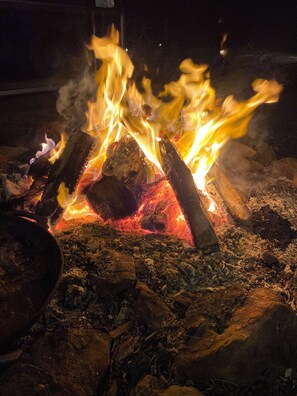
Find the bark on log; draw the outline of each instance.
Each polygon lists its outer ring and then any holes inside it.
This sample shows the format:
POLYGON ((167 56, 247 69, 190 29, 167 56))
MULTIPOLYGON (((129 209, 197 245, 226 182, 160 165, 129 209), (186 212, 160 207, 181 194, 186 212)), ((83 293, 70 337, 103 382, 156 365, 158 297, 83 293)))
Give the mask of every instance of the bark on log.
POLYGON ((213 166, 213 171, 215 178, 214 184, 219 193, 224 201, 231 215, 236 218, 242 221, 246 221, 250 219, 252 215, 252 213, 244 201, 241 195, 233 185, 225 174, 219 167, 216 163, 213 166))
POLYGON ((85 165, 95 144, 96 139, 85 133, 80 131, 76 131, 71 135, 61 156, 54 164, 51 169, 42 197, 36 207, 36 214, 43 216, 48 216, 50 220, 50 223, 54 225, 61 216, 64 210, 59 204, 57 198, 59 188, 62 182, 68 190, 69 194, 72 194, 75 190, 82 174, 85 165))
POLYGON ((203 207, 193 178, 191 173, 178 153, 172 143, 168 140, 164 140, 160 142, 161 165, 168 180, 174 191, 184 216, 190 228, 194 244, 198 248, 200 249, 219 250, 219 242, 211 222, 206 212, 203 207))
POLYGON ((99 180, 95 181, 86 191, 86 197, 93 210, 105 220, 110 218, 115 219, 121 219, 131 215, 137 211, 138 207, 136 200, 130 190, 120 181, 114 176, 104 176, 99 180))

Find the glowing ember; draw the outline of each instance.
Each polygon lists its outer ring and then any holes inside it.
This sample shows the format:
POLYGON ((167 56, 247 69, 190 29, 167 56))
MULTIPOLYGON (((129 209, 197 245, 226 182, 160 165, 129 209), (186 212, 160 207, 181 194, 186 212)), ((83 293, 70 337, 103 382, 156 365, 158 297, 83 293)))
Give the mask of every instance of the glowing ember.
MULTIPOLYGON (((154 97, 149 79, 143 78, 142 82, 143 94, 138 89, 131 79, 134 67, 126 50, 119 47, 119 34, 113 26, 109 35, 103 38, 93 37, 89 48, 102 63, 96 75, 96 82, 98 86, 96 101, 88 103, 87 122, 84 131, 97 139, 97 144, 94 154, 86 168, 76 192, 72 197, 67 196, 67 190, 60 185, 58 201, 61 207, 66 208, 64 219, 94 215, 84 199, 83 188, 99 177, 105 160, 108 147, 124 136, 130 136, 137 142, 149 162, 148 181, 152 174, 156 181, 162 174, 160 162, 159 142, 165 134, 174 144, 192 173, 198 189, 207 195, 206 187, 206 175, 218 157, 222 147, 228 140, 241 137, 246 133, 248 124, 256 107, 263 103, 276 102, 283 87, 275 81, 256 80, 252 85, 256 94, 246 102, 237 102, 232 96, 228 96, 220 106, 216 100, 215 91, 211 86, 209 73, 207 65, 195 65, 191 59, 184 60, 180 66, 181 75, 178 80, 165 85, 163 92, 154 97)), ((177 204, 173 204, 173 194, 167 183, 159 183, 158 190, 145 199, 143 204, 134 217, 136 219, 150 210, 154 212, 156 205, 164 200, 172 204, 166 213, 167 229, 174 229, 185 223, 177 204)), ((215 204, 208 195, 209 211, 216 211, 215 204)), ((160 231, 162 226, 159 221, 160 231)))

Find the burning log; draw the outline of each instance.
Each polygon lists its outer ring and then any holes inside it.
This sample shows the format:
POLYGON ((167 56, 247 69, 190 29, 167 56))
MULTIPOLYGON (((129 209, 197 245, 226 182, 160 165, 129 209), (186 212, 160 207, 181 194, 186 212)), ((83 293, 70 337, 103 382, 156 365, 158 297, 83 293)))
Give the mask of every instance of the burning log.
POLYGON ((250 219, 252 214, 250 210, 244 201, 241 195, 237 190, 232 184, 231 182, 222 170, 216 163, 213 167, 213 172, 215 176, 214 184, 224 201, 232 216, 233 216, 242 221, 246 221, 250 219))
POLYGON ((174 191, 184 216, 190 228, 194 243, 197 248, 204 249, 218 250, 218 239, 211 222, 203 207, 193 178, 191 173, 174 147, 172 143, 168 140, 162 140, 160 144, 161 164, 164 172, 170 184, 174 191))
POLYGON ((60 186, 64 184, 65 188, 70 195, 74 192, 90 154, 97 140, 90 135, 80 131, 76 131, 71 135, 61 156, 54 164, 51 169, 41 200, 37 203, 36 212, 38 215, 50 217, 50 221, 53 225, 60 218, 64 210, 58 202, 58 194, 60 186))
POLYGON ((138 207, 136 200, 130 190, 120 181, 114 176, 103 176, 101 179, 96 181, 87 189, 86 194, 87 199, 93 210, 105 220, 110 218, 115 219, 121 219, 131 215, 137 211, 138 207))
POLYGON ((36 179, 41 178, 48 175, 49 173, 51 168, 51 164, 48 160, 50 155, 50 151, 48 153, 41 156, 34 161, 30 166, 28 173, 28 175, 33 177, 33 179, 36 179))

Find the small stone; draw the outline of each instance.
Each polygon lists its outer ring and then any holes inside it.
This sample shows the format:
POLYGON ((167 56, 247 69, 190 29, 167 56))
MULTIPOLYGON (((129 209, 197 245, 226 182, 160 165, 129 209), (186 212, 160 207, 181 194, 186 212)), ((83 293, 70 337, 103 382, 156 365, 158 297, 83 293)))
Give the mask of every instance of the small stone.
POLYGON ((149 258, 147 258, 146 260, 145 258, 145 263, 149 266, 153 266, 154 264, 154 260, 149 258))
POLYGON ((97 294, 101 297, 105 297, 125 290, 133 286, 136 280, 135 263, 132 257, 124 254, 113 251, 111 251, 104 264, 101 268, 99 264, 95 266, 95 272, 90 272, 90 281, 91 287, 95 285, 97 294))
POLYGON ((293 274, 293 272, 289 264, 287 264, 284 269, 284 273, 287 275, 289 275, 293 274))
POLYGON ((166 321, 170 320, 173 316, 169 308, 165 302, 153 291, 148 288, 145 284, 141 282, 137 282, 136 289, 135 287, 136 301, 134 307, 137 316, 140 322, 144 324, 149 328, 155 330, 159 330, 162 328, 166 321))
POLYGON ((139 381, 136 387, 135 392, 135 396, 150 396, 156 394, 157 390, 162 386, 162 380, 161 380, 154 376, 150 375, 146 375, 139 381))
POLYGON ((76 308, 81 308, 83 305, 85 300, 86 294, 86 289, 83 287, 75 284, 71 284, 67 286, 67 287, 64 298, 64 306, 67 308, 75 309, 76 308))
POLYGON ((287 378, 287 379, 292 377, 292 372, 293 372, 292 368, 287 368, 285 372, 285 378, 287 378))
POLYGON ((264 264, 269 268, 276 267, 279 265, 279 261, 277 257, 273 254, 267 250, 263 252, 261 258, 264 264))

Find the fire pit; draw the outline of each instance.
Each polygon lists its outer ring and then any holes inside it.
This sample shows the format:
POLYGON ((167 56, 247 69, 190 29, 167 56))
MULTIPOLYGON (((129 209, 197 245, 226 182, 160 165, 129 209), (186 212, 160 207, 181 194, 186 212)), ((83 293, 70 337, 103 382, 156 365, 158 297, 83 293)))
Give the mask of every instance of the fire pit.
POLYGON ((25 161, 24 154, 13 162, 3 161, 2 192, 6 206, 35 212, 57 238, 65 255, 65 270, 59 287, 41 319, 31 328, 28 335, 15 343, 9 352, 20 351, 15 359, 9 354, 1 358, 4 367, 0 379, 0 395, 21 395, 25 385, 37 394, 40 389, 49 394, 106 395, 182 394, 199 395, 198 389, 208 395, 220 393, 225 395, 258 394, 289 394, 296 386, 297 277, 295 265, 297 228, 296 158, 277 160, 271 146, 260 147, 238 139, 244 136, 255 109, 261 104, 277 102, 283 87, 274 80, 257 79, 253 84, 254 97, 239 103, 231 95, 220 101, 211 85, 207 66, 201 66, 188 59, 181 63, 179 80, 166 84, 160 96, 154 96, 149 79, 143 78, 141 92, 132 78, 133 64, 126 51, 119 46, 119 33, 112 27, 109 35, 103 38, 94 37, 89 47, 101 63, 94 80, 88 71, 77 85, 73 81, 61 89, 57 107, 66 120, 63 136, 46 136, 42 149, 25 161), (69 119, 69 105, 88 96, 87 121, 69 119), (87 85, 88 91, 76 92, 87 85))

